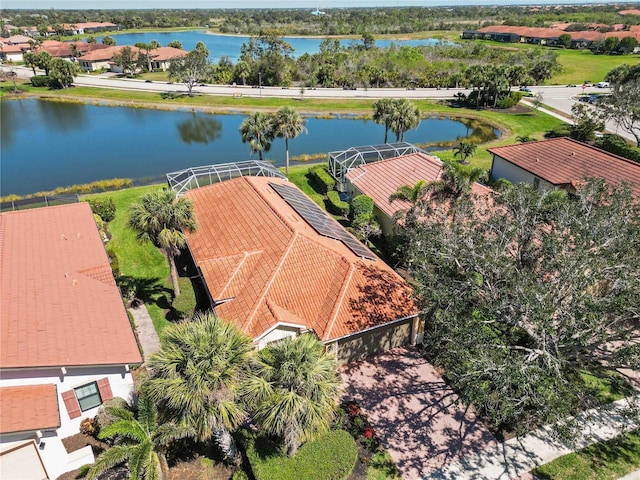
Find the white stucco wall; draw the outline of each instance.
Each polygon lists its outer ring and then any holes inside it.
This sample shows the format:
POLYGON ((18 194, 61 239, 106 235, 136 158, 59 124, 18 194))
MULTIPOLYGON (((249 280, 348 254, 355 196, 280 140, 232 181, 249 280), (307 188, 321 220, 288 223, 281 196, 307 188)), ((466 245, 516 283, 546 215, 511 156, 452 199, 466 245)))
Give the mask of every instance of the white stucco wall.
POLYGON ((44 441, 44 448, 39 449, 40 456, 51 479, 57 478, 61 474, 88 463, 85 455, 78 459, 78 455, 67 454, 61 440, 79 432, 80 423, 84 418, 93 417, 98 413, 99 406, 83 412, 78 418, 70 419, 62 397, 62 393, 98 380, 107 377, 114 397, 122 397, 132 404, 134 387, 131 374, 125 370, 125 366, 115 366, 99 367, 66 367, 67 372, 64 376, 60 368, 46 369, 2 370, 0 382, 0 387, 46 384, 55 384, 57 388, 57 395, 61 426, 56 431, 42 431, 42 438, 38 439, 35 432, 31 432, 3 435, 0 439, 0 451, 4 451, 9 448, 27 440, 34 439, 38 445, 44 441))
POLYGON ((279 325, 273 329, 258 340, 256 343, 258 349, 262 349, 266 347, 270 342, 274 342, 289 337, 295 337, 300 334, 301 331, 305 329, 305 327, 299 326, 299 327, 291 325, 279 325))
POLYGON ((546 190, 557 189, 556 186, 518 166, 517 166, 494 154, 491 171, 491 178, 495 180, 503 178, 513 183, 525 183, 533 185, 535 178, 539 178, 539 184, 538 188, 546 190))

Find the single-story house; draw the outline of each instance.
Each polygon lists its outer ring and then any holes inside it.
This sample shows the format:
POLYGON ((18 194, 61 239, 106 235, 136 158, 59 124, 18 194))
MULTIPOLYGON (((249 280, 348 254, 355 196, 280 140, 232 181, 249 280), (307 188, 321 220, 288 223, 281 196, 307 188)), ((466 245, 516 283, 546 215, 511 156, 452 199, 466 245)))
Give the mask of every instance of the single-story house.
MULTIPOLYGON (((429 182, 439 180, 443 172, 443 164, 438 158, 422 152, 417 152, 372 163, 360 165, 346 173, 347 185, 347 190, 351 198, 363 194, 372 198, 374 202, 374 213, 381 226, 383 234, 388 237, 394 235, 396 226, 393 218, 398 211, 410 209, 411 205, 408 201, 396 200, 389 202, 389 197, 404 185, 414 186, 420 179, 429 182)), ((490 189, 478 183, 474 183, 471 190, 477 194, 489 193, 490 189)))
POLYGON ((31 49, 29 44, 15 44, 5 43, 2 41, 0 41, 0 60, 5 61, 15 62, 19 62, 23 61, 23 54, 31 49))
POLYGON ((513 183, 529 183, 540 189, 563 189, 574 193, 576 186, 587 178, 601 178, 611 185, 617 185, 622 181, 630 182, 633 196, 640 197, 640 164, 570 138, 563 137, 534 142, 523 143, 487 149, 493 156, 490 177, 496 179, 503 178, 513 183))
POLYGON ((184 50, 172 47, 160 47, 150 51, 152 70, 158 70, 167 71, 171 60, 177 58, 185 56, 189 53, 184 50))
POLYGON ((240 328, 253 339, 256 349, 306 331, 313 331, 328 348, 335 352, 340 363, 346 363, 400 345, 414 343, 422 330, 411 288, 405 281, 294 185, 284 180, 267 177, 242 177, 187 191, 185 195, 193 201, 198 230, 186 234, 189 250, 207 289, 216 313, 221 318, 237 322, 240 328))
MULTIPOLYGON (((85 71, 95 71, 103 69, 114 71, 118 73, 122 73, 122 69, 115 65, 113 61, 114 56, 122 51, 125 46, 112 46, 102 45, 103 48, 91 50, 76 59, 81 69, 85 71)), ((130 47, 134 53, 138 53, 138 48, 136 47, 130 47)))
POLYGON ((42 44, 40 48, 49 53, 52 57, 63 58, 69 60, 77 60, 89 53, 113 48, 115 48, 104 44, 81 42, 63 42, 52 40, 45 40, 42 44))
POLYGON ((65 35, 74 35, 95 33, 114 30, 119 30, 118 25, 110 22, 81 22, 73 24, 62 24, 64 31, 65 35))
POLYGON ((95 416, 101 404, 115 395, 132 401, 134 385, 129 366, 142 363, 142 358, 90 207, 86 202, 10 212, 0 214, 0 397, 0 478, 27 480, 55 479, 63 473, 95 461, 90 446, 71 452, 66 450, 62 440, 78 433, 81 420, 95 416))

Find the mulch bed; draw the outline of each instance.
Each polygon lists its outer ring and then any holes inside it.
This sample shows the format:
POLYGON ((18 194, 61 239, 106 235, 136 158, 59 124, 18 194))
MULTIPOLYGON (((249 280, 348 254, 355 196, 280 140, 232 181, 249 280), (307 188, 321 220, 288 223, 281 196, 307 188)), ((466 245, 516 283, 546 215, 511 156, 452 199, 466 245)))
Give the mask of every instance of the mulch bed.
POLYGON ((203 457, 197 456, 192 459, 178 462, 169 469, 168 480, 228 480, 233 476, 234 468, 220 463, 211 464, 203 457))
POLYGON ((68 454, 80 449, 88 445, 91 445, 94 455, 97 456, 109 447, 107 444, 91 436, 79 433, 61 440, 68 454))

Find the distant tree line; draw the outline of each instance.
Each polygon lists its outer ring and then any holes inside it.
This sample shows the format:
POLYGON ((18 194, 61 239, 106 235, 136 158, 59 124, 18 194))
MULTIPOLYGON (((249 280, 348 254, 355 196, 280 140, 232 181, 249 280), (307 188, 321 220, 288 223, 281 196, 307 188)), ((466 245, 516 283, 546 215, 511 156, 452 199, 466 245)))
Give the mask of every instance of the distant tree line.
POLYGON ((320 35, 403 34, 422 31, 467 29, 496 24, 531 26, 547 26, 554 22, 565 22, 588 25, 595 23, 610 25, 618 24, 633 25, 640 23, 640 17, 619 15, 617 5, 604 5, 587 6, 565 6, 561 9, 545 9, 533 10, 527 6, 469 6, 435 7, 360 8, 328 9, 325 15, 312 16, 309 9, 212 9, 70 10, 45 9, 33 10, 3 10, 3 14, 15 26, 41 26, 93 21, 112 22, 130 29, 140 28, 205 27, 216 29, 224 33, 255 34, 266 28, 277 28, 281 34, 320 35))

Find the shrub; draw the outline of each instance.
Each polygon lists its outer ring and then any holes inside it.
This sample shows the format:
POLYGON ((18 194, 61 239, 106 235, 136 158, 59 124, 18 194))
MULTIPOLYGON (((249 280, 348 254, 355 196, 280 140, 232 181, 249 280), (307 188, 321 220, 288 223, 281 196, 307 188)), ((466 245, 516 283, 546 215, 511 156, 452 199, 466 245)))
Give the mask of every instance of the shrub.
POLYGON ((107 237, 105 229, 105 224, 103 220, 100 215, 94 213, 93 216, 94 216, 94 220, 95 222, 101 238, 103 241, 107 241, 107 237))
POLYGON ((100 198, 92 199, 88 201, 94 214, 96 214, 100 216, 104 222, 108 222, 112 221, 115 217, 116 210, 116 206, 113 198, 109 197, 102 197, 100 198))
POLYGON ((231 479, 232 480, 249 480, 249 476, 243 471, 242 470, 239 470, 235 471, 231 479))
POLYGON ((366 195, 358 195, 352 199, 351 204, 350 213, 350 217, 352 220, 362 215, 370 215, 373 213, 374 203, 372 198, 366 195))
POLYGON ((566 124, 558 125, 544 135, 547 138, 568 137, 571 134, 570 125, 566 124))
POLYGON ((614 134, 605 134, 603 137, 596 139, 595 144, 598 147, 606 151, 640 163, 640 148, 631 145, 621 136, 614 134))
POLYGON ((110 242, 105 248, 110 264, 113 274, 116 279, 120 276, 119 261, 116 253, 110 242))
POLYGON ((256 480, 340 480, 348 478, 355 465, 358 454, 357 446, 349 434, 343 430, 332 430, 321 435, 314 441, 305 443, 292 458, 282 455, 280 446, 269 439, 264 437, 254 437, 248 432, 243 432, 246 455, 256 480))
POLYGON ((327 193, 327 207, 330 212, 336 215, 343 216, 347 216, 349 212, 349 204, 341 200, 338 191, 332 190, 327 193))
POLYGON ((42 75, 31 76, 30 80, 33 87, 49 87, 51 82, 50 76, 42 75))
POLYGON ((314 185, 315 189, 321 193, 325 194, 335 188, 335 181, 328 172, 323 166, 318 166, 309 170, 309 174, 314 185))
POLYGON ((181 294, 173 300, 172 307, 176 315, 181 318, 187 318, 193 315, 196 305, 196 298, 194 289, 191 280, 185 277, 179 277, 179 283, 181 294))
POLYGON ((107 412, 106 407, 113 407, 127 410, 131 409, 128 403, 124 398, 118 397, 114 397, 102 403, 103 404, 99 409, 97 414, 94 420, 98 429, 98 431, 103 429, 115 422, 118 419, 107 412))
POLYGON ((497 102, 496 107, 500 109, 506 109, 511 108, 519 103, 522 98, 522 93, 518 92, 510 92, 503 97, 499 98, 497 102))

